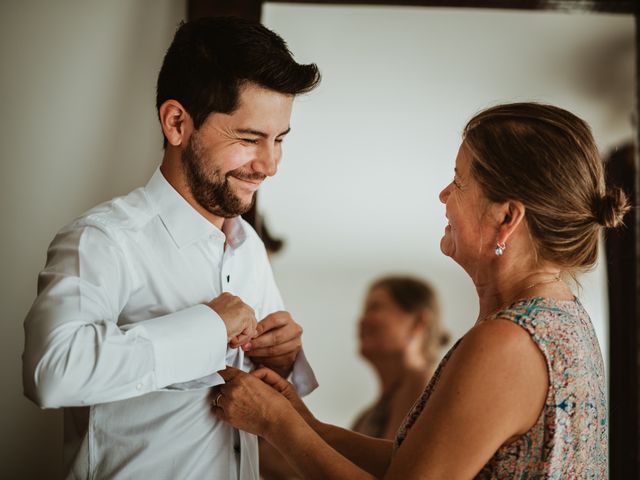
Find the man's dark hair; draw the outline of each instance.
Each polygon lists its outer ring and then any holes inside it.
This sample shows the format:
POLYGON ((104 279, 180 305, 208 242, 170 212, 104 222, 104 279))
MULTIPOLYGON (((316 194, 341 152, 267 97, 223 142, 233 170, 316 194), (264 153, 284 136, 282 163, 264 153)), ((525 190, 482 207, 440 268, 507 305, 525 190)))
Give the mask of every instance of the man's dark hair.
POLYGON ((295 95, 309 92, 320 82, 320 72, 315 64, 300 64, 295 61, 285 42, 280 36, 258 23, 234 17, 209 17, 181 23, 166 54, 158 77, 156 103, 157 110, 166 100, 173 99, 181 103, 192 118, 197 130, 212 112, 231 113, 238 107, 239 89, 244 82, 251 82, 279 93, 295 95))

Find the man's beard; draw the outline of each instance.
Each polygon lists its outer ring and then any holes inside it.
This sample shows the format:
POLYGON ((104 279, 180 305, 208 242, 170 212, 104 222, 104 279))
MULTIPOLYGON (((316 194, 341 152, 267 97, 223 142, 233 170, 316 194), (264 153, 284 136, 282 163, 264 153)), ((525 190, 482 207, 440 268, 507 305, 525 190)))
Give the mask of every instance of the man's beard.
POLYGON ((219 169, 213 170, 208 174, 203 164, 202 149, 197 140, 194 132, 182 153, 181 158, 187 181, 191 193, 195 199, 204 209, 217 216, 225 218, 232 218, 247 212, 253 205, 255 201, 255 193, 251 198, 250 202, 244 203, 234 192, 228 180, 229 176, 253 180, 262 180, 266 177, 260 173, 248 174, 239 169, 232 170, 223 175, 219 169))

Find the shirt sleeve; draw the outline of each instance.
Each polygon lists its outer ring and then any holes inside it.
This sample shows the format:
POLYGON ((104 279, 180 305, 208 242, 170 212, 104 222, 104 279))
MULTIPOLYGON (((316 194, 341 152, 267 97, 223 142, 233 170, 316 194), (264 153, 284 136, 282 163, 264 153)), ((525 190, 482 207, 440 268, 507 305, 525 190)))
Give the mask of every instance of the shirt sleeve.
MULTIPOLYGON (((259 283, 264 287, 262 298, 262 302, 259 320, 263 318, 271 313, 285 309, 281 294, 277 286, 269 260, 263 245, 261 245, 262 255, 262 260, 264 267, 262 271, 262 278, 259 283)), ((306 357, 304 350, 301 350, 298 355, 294 363, 292 371, 288 379, 294 386, 300 395, 304 397, 314 391, 319 385, 314 372, 306 357)))
POLYGON ((290 375, 289 380, 295 387, 301 397, 303 397, 314 391, 319 385, 314 372, 306 357, 304 350, 301 350, 298 355, 295 361, 292 372, 290 375))
POLYGON ((90 405, 134 397, 178 383, 209 375, 225 367, 226 329, 220 317, 206 305, 198 305, 176 312, 128 325, 118 325, 118 318, 131 293, 132 287, 131 273, 124 253, 113 234, 95 226, 77 225, 60 232, 49 247, 46 265, 38 280, 38 295, 25 320, 25 347, 23 355, 23 384, 26 395, 43 408, 90 405))

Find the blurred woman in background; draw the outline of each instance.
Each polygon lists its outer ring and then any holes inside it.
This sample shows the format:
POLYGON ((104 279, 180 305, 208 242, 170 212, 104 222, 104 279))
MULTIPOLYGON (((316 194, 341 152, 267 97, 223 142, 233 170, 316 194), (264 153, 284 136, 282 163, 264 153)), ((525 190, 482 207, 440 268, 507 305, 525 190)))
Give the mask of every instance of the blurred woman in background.
POLYGON ((442 330, 438 300, 434 289, 426 282, 420 279, 407 276, 387 276, 374 281, 368 290, 362 315, 359 321, 359 342, 360 353, 373 367, 379 379, 380 393, 377 401, 358 416, 352 427, 354 431, 378 438, 393 439, 400 424, 430 378, 440 357, 441 350, 448 342, 448 334, 442 330))

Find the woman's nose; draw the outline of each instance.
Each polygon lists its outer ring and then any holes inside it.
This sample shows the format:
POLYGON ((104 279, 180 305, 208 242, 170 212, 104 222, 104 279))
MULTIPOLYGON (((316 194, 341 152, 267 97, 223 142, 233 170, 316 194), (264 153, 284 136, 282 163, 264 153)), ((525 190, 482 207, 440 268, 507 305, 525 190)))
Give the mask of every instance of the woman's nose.
POLYGON ((441 203, 445 204, 450 194, 450 188, 451 184, 448 184, 439 194, 439 199, 441 202, 441 203))

